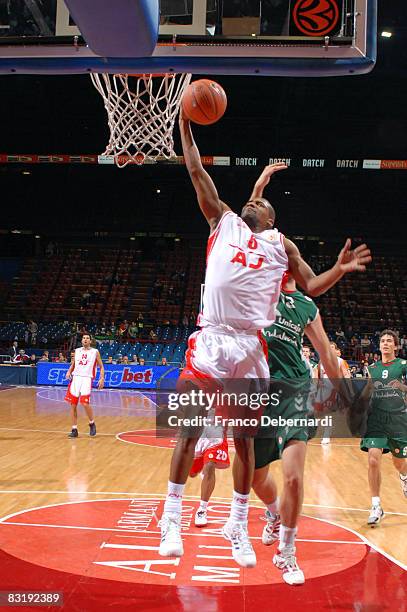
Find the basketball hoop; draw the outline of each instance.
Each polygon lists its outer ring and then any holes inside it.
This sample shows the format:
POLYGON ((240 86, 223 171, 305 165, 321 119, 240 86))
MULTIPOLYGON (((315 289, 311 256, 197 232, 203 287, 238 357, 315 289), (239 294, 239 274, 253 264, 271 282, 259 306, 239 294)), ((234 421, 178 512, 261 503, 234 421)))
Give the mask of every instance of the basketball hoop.
POLYGON ((143 74, 139 75, 119 74, 102 74, 92 73, 90 76, 95 87, 102 96, 107 114, 110 133, 109 142, 103 156, 114 156, 116 165, 121 168, 131 163, 141 165, 149 161, 155 162, 161 159, 169 160, 176 157, 174 150, 173 131, 176 116, 178 112, 182 95, 191 78, 192 74, 143 74))

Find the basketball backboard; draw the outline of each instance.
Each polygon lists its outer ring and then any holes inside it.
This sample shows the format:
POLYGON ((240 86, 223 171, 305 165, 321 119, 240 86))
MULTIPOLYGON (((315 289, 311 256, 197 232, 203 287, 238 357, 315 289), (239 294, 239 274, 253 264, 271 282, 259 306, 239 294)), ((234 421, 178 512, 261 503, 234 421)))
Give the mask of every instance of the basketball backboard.
MULTIPOLYGON (((231 74, 325 76, 368 72, 374 67, 376 51, 376 18, 377 0, 283 0, 276 2, 268 0, 134 0, 134 11, 138 10, 138 21, 124 17, 117 25, 117 38, 102 35, 110 28, 111 14, 101 8, 112 10, 112 3, 107 0, 38 0, 20 0, 0 5, 0 74, 21 73, 147 73, 191 72, 197 74, 231 74), (114 52, 126 35, 136 50, 124 56, 114 52), (148 43, 137 53, 137 36, 132 36, 137 26, 151 47, 147 53, 148 43), (92 35, 97 30, 100 41, 106 40, 107 55, 98 47, 96 52, 92 35), (77 23, 86 24, 86 42, 70 14, 68 6, 75 15, 77 23), (148 20, 139 19, 143 7, 149 11, 148 20), (156 20, 152 12, 157 6, 156 20)), ((121 1, 114 2, 115 16, 120 16, 121 1)), ((126 2, 127 11, 132 3, 126 2)))

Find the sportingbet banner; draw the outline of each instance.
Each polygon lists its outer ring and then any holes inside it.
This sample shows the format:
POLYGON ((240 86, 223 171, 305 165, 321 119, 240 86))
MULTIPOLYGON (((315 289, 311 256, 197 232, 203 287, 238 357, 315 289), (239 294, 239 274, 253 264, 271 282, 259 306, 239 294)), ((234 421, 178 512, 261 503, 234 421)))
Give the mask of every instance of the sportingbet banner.
MULTIPOLYGON (((131 388, 158 389, 174 389, 179 375, 179 369, 175 367, 161 366, 119 365, 109 365, 105 364, 105 388, 120 388, 127 389, 131 388)), ((37 368, 37 384, 42 385, 55 385, 60 386, 67 385, 66 374, 70 364, 39 362, 37 368)), ((93 386, 96 386, 99 379, 99 369, 98 369, 96 378, 93 382, 93 386)))

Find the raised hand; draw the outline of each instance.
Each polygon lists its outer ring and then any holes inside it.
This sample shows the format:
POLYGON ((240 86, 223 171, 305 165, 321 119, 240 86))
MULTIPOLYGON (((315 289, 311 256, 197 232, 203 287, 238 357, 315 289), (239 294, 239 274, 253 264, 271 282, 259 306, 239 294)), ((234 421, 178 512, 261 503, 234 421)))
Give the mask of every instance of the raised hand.
POLYGON ((265 187, 269 182, 273 174, 279 171, 284 170, 288 168, 286 164, 282 162, 276 162, 278 163, 271 164, 266 166, 257 180, 262 182, 265 187))
POLYGON ((351 239, 347 239, 345 244, 338 257, 338 263, 343 273, 354 272, 354 271, 363 272, 366 270, 366 264, 370 263, 372 259, 370 250, 365 243, 352 250, 351 247, 351 239))

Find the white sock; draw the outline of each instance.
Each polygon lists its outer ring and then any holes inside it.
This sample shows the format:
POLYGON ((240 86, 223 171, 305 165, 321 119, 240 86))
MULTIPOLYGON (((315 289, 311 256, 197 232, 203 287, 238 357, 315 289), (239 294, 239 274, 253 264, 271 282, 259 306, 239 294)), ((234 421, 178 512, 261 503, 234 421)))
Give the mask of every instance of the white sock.
POLYGON ((249 498, 249 494, 245 495, 238 493, 235 490, 233 493, 233 498, 231 506, 231 510, 229 520, 233 522, 247 522, 249 506, 248 507, 249 498))
POLYGON ((279 508, 279 498, 277 497, 275 501, 270 504, 267 504, 266 506, 271 515, 275 516, 278 512, 279 508))
POLYGON ((168 490, 166 500, 164 506, 164 510, 163 514, 173 514, 180 515, 182 511, 182 498, 185 484, 179 484, 168 481, 168 490))
POLYGON ((400 479, 404 481, 405 480, 407 480, 407 474, 401 474, 400 472, 400 479))
POLYGON ((380 497, 378 496, 373 496, 372 499, 372 505, 375 506, 380 506, 380 497))
POLYGON ((89 420, 89 425, 90 425, 94 424, 94 420, 90 421, 89 420))
POLYGON ((280 530, 280 537, 279 550, 282 551, 287 548, 294 547, 295 539, 297 532, 297 528, 291 528, 281 525, 280 530))
POLYGON ((200 505, 199 510, 203 510, 205 511, 207 510, 208 502, 206 501, 201 500, 200 503, 200 505))
POLYGON ((76 429, 76 431, 78 427, 76 426, 78 425, 73 425, 72 428, 72 430, 76 429))

